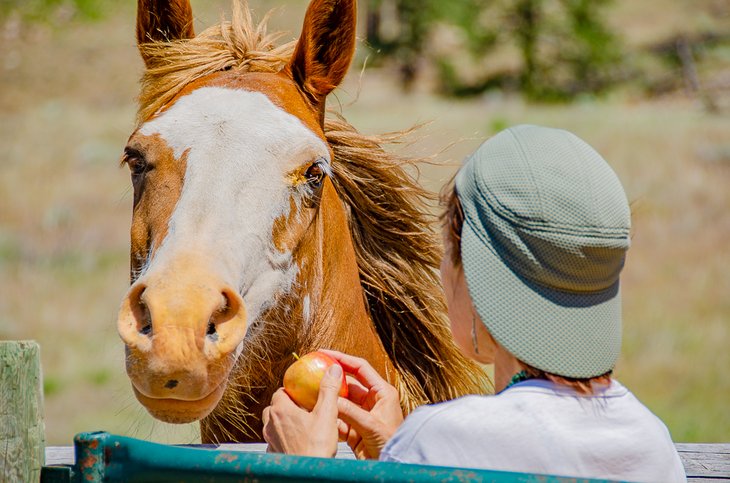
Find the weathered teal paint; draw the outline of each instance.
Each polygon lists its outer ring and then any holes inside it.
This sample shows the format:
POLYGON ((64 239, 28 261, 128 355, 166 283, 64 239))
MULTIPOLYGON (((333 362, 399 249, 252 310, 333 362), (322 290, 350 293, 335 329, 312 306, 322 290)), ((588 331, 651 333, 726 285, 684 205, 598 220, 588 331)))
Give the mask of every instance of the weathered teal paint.
POLYGON ((379 462, 303 457, 275 454, 259 454, 163 445, 102 432, 78 434, 75 439, 76 464, 72 467, 44 467, 41 477, 42 483, 123 482, 306 482, 453 482, 535 483, 599 482, 604 480, 589 480, 553 476, 379 462))

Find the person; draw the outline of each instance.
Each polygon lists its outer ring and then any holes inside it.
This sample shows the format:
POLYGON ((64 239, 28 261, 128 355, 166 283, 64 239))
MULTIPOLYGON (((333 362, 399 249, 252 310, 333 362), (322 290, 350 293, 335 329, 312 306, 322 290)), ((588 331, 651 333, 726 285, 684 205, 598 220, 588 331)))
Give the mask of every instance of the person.
POLYGON ((338 437, 346 439, 358 457, 398 462, 635 481, 686 481, 685 472, 665 424, 611 375, 621 346, 621 301, 619 276, 630 244, 630 209, 619 179, 599 154, 577 136, 563 130, 522 124, 501 132, 485 142, 459 169, 443 215, 445 252, 441 273, 454 340, 466 354, 481 363, 494 363, 495 395, 475 395, 417 408, 404 421, 397 392, 366 361, 338 352, 328 351, 343 367, 333 366, 322 381, 318 402, 311 413, 299 408, 282 389, 277 392, 264 412, 264 435, 271 451, 317 456, 333 456, 338 437), (342 368, 352 377, 349 399, 337 397, 342 368))

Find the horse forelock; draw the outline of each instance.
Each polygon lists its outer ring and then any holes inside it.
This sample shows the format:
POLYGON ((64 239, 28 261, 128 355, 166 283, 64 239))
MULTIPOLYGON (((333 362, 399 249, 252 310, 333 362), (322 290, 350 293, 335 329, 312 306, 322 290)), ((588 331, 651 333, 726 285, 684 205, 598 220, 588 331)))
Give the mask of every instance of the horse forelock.
MULTIPOLYGON (((448 326, 437 270, 441 256, 440 242, 432 227, 434 220, 430 213, 433 196, 420 185, 410 171, 419 160, 397 155, 383 150, 382 145, 402 141, 409 132, 367 136, 360 133, 339 116, 325 119, 324 134, 334 154, 332 179, 339 197, 344 202, 369 312, 388 355, 397 368, 403 405, 410 410, 421 403, 445 400, 461 395, 486 390, 488 383, 480 369, 465 357, 453 343, 448 326)), ((168 42, 153 42, 139 46, 147 58, 148 67, 143 77, 137 117, 139 124, 152 117, 193 82, 220 71, 275 73, 282 71, 291 58, 295 42, 274 45, 280 34, 267 34, 266 19, 255 25, 245 1, 233 0, 233 19, 209 28, 193 39, 168 42)), ((241 380, 239 387, 250 387, 255 381, 241 380)), ((273 341, 261 342, 264 351, 273 346, 273 341)), ((225 397, 228 405, 236 405, 230 395, 225 397)), ((258 351, 255 357, 262 358, 266 352, 258 351)), ((319 339, 318 343, 326 346, 328 341, 319 339)), ((237 377, 245 378, 250 376, 237 373, 237 377)), ((261 361, 256 367, 267 366, 261 361)))
POLYGON ((295 46, 295 40, 276 46, 276 41, 282 37, 282 33, 267 34, 268 13, 258 25, 254 22, 246 0, 232 0, 233 12, 232 19, 210 27, 191 39, 151 42, 140 44, 139 48, 147 63, 147 67, 142 77, 137 118, 138 123, 144 122, 175 98, 186 86, 195 81, 214 73, 229 70, 244 72, 256 72, 273 73, 280 72, 290 60, 295 46))

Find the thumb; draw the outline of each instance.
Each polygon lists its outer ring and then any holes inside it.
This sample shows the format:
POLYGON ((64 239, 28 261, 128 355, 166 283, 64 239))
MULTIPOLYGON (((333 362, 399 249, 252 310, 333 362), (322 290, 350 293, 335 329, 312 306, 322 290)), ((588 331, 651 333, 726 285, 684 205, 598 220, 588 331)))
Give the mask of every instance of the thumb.
POLYGON ((337 414, 337 404, 338 396, 342 382, 342 378, 343 372, 342 367, 338 364, 332 364, 328 369, 320 383, 318 399, 314 409, 317 412, 323 412, 337 414))

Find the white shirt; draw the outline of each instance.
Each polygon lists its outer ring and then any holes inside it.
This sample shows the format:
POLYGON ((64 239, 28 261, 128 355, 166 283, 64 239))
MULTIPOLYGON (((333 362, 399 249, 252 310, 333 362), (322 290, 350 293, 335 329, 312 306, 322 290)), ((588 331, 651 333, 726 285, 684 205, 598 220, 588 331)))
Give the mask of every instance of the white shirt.
POLYGON ((513 386, 495 396, 467 396, 448 402, 417 408, 406 420, 381 452, 380 460, 410 463, 486 469, 576 477, 613 479, 643 482, 686 482, 684 469, 666 426, 628 390, 616 381, 588 396, 581 396, 569 388, 544 380, 528 380, 513 386))

